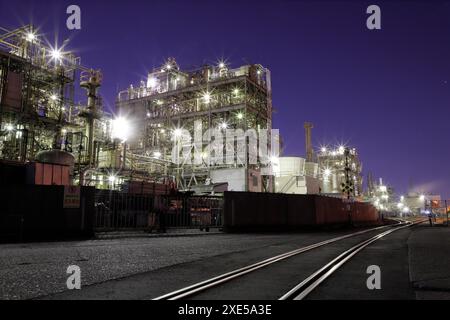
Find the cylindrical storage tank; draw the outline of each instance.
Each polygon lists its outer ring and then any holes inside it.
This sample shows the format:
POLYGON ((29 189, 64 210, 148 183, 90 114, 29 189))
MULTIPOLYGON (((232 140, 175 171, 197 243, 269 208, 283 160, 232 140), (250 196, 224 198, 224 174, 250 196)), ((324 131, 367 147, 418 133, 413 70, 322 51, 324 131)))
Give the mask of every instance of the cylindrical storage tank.
POLYGON ((279 160, 280 172, 280 176, 303 176, 305 172, 305 159, 297 157, 280 157, 279 160))
POLYGON ((48 151, 43 151, 38 153, 36 157, 37 162, 55 164, 69 166, 73 168, 75 163, 75 159, 73 155, 72 154, 65 151, 59 150, 46 150, 48 151))

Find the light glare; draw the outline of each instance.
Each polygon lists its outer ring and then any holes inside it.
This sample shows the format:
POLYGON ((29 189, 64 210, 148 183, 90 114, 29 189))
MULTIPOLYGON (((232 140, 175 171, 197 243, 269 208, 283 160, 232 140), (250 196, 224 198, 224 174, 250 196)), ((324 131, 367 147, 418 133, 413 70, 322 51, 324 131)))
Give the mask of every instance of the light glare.
POLYGON ((123 142, 127 140, 129 138, 131 127, 128 120, 122 117, 116 118, 118 119, 113 120, 112 127, 112 137, 115 139, 119 139, 123 141, 123 142))
POLYGON ((60 50, 58 49, 53 49, 51 52, 51 58, 56 61, 61 61, 62 57, 62 54, 60 50))
POLYGON ((27 32, 26 39, 29 43, 30 42, 34 41, 36 39, 36 35, 34 33, 30 32, 28 34, 27 32))

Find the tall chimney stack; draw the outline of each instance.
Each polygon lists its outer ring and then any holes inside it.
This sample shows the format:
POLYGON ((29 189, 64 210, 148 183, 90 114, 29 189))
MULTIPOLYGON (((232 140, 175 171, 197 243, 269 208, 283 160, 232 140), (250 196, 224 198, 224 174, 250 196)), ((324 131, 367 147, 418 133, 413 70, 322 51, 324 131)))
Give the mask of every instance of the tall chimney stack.
POLYGON ((307 162, 313 162, 314 160, 314 152, 312 144, 312 130, 314 127, 312 123, 306 122, 304 125, 305 130, 306 146, 306 156, 307 162))

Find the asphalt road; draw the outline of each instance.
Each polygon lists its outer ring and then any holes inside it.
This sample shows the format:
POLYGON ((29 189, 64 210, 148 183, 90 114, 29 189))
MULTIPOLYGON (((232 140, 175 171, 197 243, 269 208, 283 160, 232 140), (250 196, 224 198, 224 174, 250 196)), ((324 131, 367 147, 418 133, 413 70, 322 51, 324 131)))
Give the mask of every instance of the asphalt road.
MULTIPOLYGON (((213 235, 198 237, 121 239, 116 240, 0 246, 0 299, 151 299, 166 293, 294 249, 341 235, 346 232, 323 233, 314 233, 274 235, 269 234, 213 235), (82 290, 68 291, 66 287, 66 267, 74 264, 80 266, 82 273, 82 290)), ((434 266, 436 254, 425 246, 435 247, 435 242, 428 243, 421 240, 435 238, 437 242, 450 236, 449 230, 421 227, 397 231, 371 245, 346 264, 310 295, 307 299, 386 299, 447 298, 445 288, 438 288, 438 294, 433 291, 437 276, 449 280, 449 271, 438 272, 434 266), (381 269, 381 290, 367 290, 366 281, 369 276, 366 272, 368 265, 378 265, 381 269), (416 285, 428 285, 426 295, 416 285), (425 255, 427 251, 426 263, 420 257, 425 255), (435 270, 428 275, 424 270, 435 270)), ((229 282, 218 288, 200 294, 193 299, 265 299, 270 300, 277 299, 317 269, 353 245, 375 233, 348 239, 300 255, 252 273, 237 281, 229 282)), ((440 267, 450 271, 445 265, 450 263, 447 258, 444 265, 440 259, 440 267)))

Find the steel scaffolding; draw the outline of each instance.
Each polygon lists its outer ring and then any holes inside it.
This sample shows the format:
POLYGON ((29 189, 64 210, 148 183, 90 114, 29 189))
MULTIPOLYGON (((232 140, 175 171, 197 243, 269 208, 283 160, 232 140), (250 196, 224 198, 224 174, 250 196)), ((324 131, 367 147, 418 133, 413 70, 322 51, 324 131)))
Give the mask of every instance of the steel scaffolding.
MULTIPOLYGON (((148 78, 137 86, 132 86, 118 94, 117 107, 119 113, 127 116, 133 123, 136 129, 129 143, 129 153, 131 158, 139 158, 141 167, 155 176, 174 176, 180 189, 188 189, 193 185, 207 183, 210 176, 210 172, 219 168, 242 167, 254 170, 262 165, 248 165, 246 161, 232 165, 221 164, 210 155, 205 155, 203 163, 175 165, 171 160, 174 138, 182 128, 193 137, 197 126, 201 124, 203 132, 214 128, 226 130, 231 129, 253 130, 272 129, 272 96, 270 71, 260 65, 246 65, 232 70, 224 63, 220 63, 216 66, 208 65, 189 71, 181 70, 174 58, 170 58, 165 64, 149 73, 148 78)), ((271 181, 266 180, 264 189, 269 190, 271 181)), ((200 152, 204 153, 205 145, 202 144, 200 152)))

